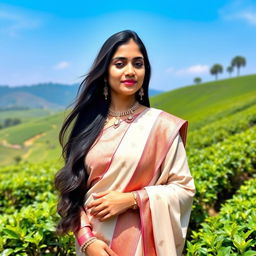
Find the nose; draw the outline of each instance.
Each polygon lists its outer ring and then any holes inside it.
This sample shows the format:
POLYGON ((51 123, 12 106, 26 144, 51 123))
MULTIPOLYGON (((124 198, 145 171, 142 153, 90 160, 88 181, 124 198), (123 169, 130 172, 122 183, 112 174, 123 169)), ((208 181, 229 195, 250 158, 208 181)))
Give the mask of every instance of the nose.
POLYGON ((135 74, 135 71, 133 66, 130 62, 130 64, 128 64, 126 69, 125 72, 126 75, 131 76, 135 74))

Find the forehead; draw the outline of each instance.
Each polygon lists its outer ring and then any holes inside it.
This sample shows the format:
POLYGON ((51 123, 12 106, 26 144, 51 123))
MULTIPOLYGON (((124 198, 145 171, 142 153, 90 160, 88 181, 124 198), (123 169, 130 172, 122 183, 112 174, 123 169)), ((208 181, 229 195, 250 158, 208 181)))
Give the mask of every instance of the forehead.
POLYGON ((116 51, 114 55, 113 54, 113 58, 118 57, 124 57, 128 58, 139 57, 139 56, 143 57, 143 56, 140 50, 138 45, 132 39, 125 44, 119 46, 116 51))

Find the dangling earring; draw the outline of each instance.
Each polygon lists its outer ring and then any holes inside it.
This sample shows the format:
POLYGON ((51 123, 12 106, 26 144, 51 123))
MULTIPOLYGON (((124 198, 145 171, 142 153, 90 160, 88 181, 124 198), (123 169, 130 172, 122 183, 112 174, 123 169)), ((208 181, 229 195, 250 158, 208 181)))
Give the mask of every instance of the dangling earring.
POLYGON ((104 81, 105 84, 104 87, 104 92, 103 93, 105 97, 105 100, 107 100, 108 96, 108 91, 107 82, 105 78, 104 81))
POLYGON ((142 102, 144 94, 144 89, 141 87, 139 91, 140 99, 142 102))

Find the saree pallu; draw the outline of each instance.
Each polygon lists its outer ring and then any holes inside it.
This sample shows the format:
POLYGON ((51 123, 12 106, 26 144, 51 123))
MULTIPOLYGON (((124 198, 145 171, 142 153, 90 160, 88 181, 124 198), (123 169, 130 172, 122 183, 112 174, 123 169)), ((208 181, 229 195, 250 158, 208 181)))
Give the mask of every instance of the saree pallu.
MULTIPOLYGON (((106 221, 100 222, 84 209, 81 212, 81 227, 87 223, 92 224, 94 235, 107 243, 118 256, 178 256, 182 255, 195 189, 194 182, 189 169, 185 150, 188 122, 176 116, 155 108, 148 108, 136 115, 133 123, 127 123, 123 121, 117 129, 110 127, 103 129, 85 158, 85 163, 89 176, 87 184, 88 191, 85 197, 85 206, 93 199, 91 194, 109 190, 127 192, 136 191, 139 209, 135 210, 130 209, 125 212, 106 221)), ((79 252, 78 240, 82 233, 82 227, 79 232, 75 233, 77 255, 84 255, 79 252)))

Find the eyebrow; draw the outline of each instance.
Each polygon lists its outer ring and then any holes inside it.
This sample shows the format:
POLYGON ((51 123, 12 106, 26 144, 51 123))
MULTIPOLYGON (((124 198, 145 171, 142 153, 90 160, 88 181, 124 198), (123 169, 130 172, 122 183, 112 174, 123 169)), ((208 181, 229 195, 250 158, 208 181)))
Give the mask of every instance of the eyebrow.
MULTIPOLYGON (((116 57, 112 59, 112 61, 117 60, 125 60, 128 58, 124 57, 116 57)), ((145 59, 141 56, 136 57, 132 58, 135 60, 140 60, 143 59, 141 60, 145 59)))

